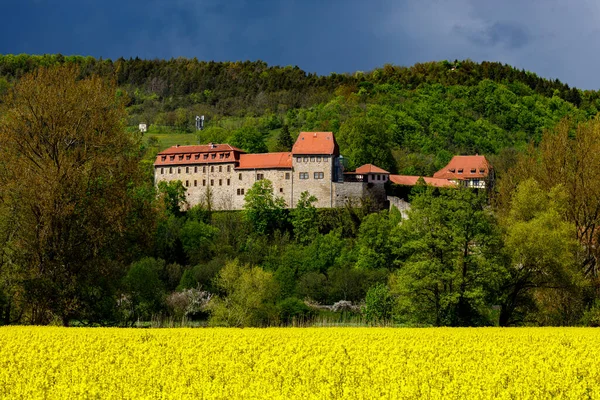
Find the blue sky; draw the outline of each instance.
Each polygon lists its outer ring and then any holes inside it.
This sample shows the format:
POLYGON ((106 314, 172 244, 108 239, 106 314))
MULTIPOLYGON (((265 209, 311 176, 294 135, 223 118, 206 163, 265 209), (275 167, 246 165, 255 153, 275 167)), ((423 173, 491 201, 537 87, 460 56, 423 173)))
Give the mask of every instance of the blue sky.
POLYGON ((600 74, 597 67, 600 63, 600 3, 596 0, 443 0, 281 0, 102 0, 2 0, 3 21, 0 25, 0 53, 55 53, 85 55, 115 59, 121 56, 149 58, 196 57, 201 60, 262 60, 272 65, 296 65, 309 72, 324 74, 371 70, 384 64, 409 65, 426 61, 464 59, 498 61, 534 72, 543 77, 560 80, 583 89, 600 89, 600 74))

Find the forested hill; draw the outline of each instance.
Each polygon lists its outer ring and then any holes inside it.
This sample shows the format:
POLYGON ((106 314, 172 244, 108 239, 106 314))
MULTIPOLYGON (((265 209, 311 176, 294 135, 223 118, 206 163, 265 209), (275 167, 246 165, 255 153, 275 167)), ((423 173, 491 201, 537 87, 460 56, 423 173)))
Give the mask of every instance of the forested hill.
POLYGON ((597 91, 582 91, 555 80, 543 79, 532 73, 494 62, 433 62, 404 67, 388 65, 372 71, 322 76, 306 72, 297 67, 268 66, 265 62, 206 62, 195 59, 148 60, 134 59, 103 60, 90 57, 53 55, 0 55, 0 94, 6 91, 15 80, 38 67, 73 62, 80 66, 82 76, 96 74, 115 79, 127 101, 130 125, 145 122, 172 130, 192 132, 194 115, 207 115, 208 129, 199 140, 233 141, 250 151, 282 149, 274 138, 285 124, 294 135, 301 130, 330 130, 336 133, 343 153, 349 157, 350 168, 369 161, 393 171, 412 174, 429 174, 445 164, 453 154, 481 153, 489 155, 500 154, 504 149, 523 148, 531 141, 538 142, 542 132, 566 116, 585 119, 595 115, 600 107, 600 97, 597 91))

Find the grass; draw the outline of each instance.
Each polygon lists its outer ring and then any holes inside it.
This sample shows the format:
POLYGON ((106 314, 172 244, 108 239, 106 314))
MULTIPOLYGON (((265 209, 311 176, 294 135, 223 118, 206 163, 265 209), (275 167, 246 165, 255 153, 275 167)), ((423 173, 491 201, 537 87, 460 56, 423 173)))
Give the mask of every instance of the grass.
POLYGON ((161 133, 159 134, 146 134, 146 141, 151 137, 157 138, 160 144, 159 147, 159 151, 161 151, 178 144, 181 145, 193 145, 198 144, 196 134, 192 133, 161 133))

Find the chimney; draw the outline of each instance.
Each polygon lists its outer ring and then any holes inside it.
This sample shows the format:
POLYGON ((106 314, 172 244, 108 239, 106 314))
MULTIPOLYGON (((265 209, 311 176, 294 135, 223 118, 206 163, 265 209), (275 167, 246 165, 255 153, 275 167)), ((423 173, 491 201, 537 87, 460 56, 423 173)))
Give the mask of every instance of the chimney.
POLYGON ((316 138, 317 137, 317 133, 315 131, 314 133, 314 137, 316 138))
POLYGON ((179 144, 176 144, 175 147, 178 148, 179 146, 179 144))

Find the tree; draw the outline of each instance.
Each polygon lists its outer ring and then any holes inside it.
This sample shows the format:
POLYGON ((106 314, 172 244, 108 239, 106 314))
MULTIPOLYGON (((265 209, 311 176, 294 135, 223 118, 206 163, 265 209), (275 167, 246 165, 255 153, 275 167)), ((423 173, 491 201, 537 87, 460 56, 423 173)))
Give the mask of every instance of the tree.
POLYGON ((364 116, 362 117, 354 117, 343 123, 337 136, 337 140, 340 145, 340 150, 349 157, 350 163, 349 167, 353 169, 365 164, 371 163, 391 172, 396 170, 395 162, 391 152, 391 142, 387 127, 384 121, 378 118, 364 116))
POLYGON ((285 208, 286 204, 284 199, 280 197, 275 197, 271 180, 263 179, 254 183, 252 187, 245 195, 244 214, 245 219, 252 224, 254 231, 260 234, 271 234, 275 230, 284 226, 287 220, 287 214, 285 208))
POLYGON ((249 153, 265 153, 269 151, 264 141, 263 136, 257 128, 253 127, 243 127, 233 132, 233 133, 229 140, 231 145, 239 148, 249 153))
POLYGON ((417 196, 412 203, 408 219, 401 224, 400 247, 396 256, 401 260, 398 271, 391 278, 392 289, 399 297, 399 308, 402 312, 399 318, 407 322, 457 326, 491 324, 488 316, 502 276, 502 270, 495 265, 496 252, 499 247, 499 237, 492 214, 485 207, 485 197, 466 189, 447 189, 436 196, 434 189, 428 189, 425 193, 417 196))
MULTIPOLYGON (((581 280, 575 265, 578 248, 574 228, 565 218, 565 211, 568 207, 568 196, 563 186, 556 186, 547 193, 533 178, 520 183, 513 195, 509 214, 502 224, 505 231, 505 249, 508 256, 509 267, 503 285, 500 300, 501 309, 499 321, 501 326, 513 325, 534 319, 529 315, 536 311, 543 313, 553 308, 560 307, 564 310, 572 309, 571 305, 575 304, 577 299, 576 286, 581 280), (547 292, 566 292, 570 305, 565 303, 560 306, 554 297, 552 304, 542 304, 540 294, 547 292)), ((554 320, 554 324, 572 324, 577 322, 578 316, 563 315, 562 319, 554 320)))
POLYGON ((292 210, 291 215, 291 222, 294 228, 294 234, 297 241, 303 244, 308 244, 315 238, 318 233, 317 225, 317 211, 313 204, 313 203, 317 202, 317 198, 307 191, 302 192, 295 209, 292 210))
POLYGON ((387 286, 382 284, 378 284, 370 288, 366 294, 364 310, 365 319, 371 324, 384 324, 392 320, 392 315, 394 300, 387 286))
POLYGON ((123 280, 123 285, 126 292, 126 297, 122 300, 120 305, 124 319, 133 322, 137 320, 149 321, 153 315, 160 312, 164 308, 165 292, 164 284, 160 279, 160 272, 165 269, 165 264, 164 260, 147 257, 132 264, 123 280))
POLYGON ((218 285, 223 292, 223 296, 215 296, 209 305, 211 313, 210 325, 239 327, 250 326, 266 326, 276 321, 278 317, 278 311, 276 307, 276 302, 279 292, 279 288, 272 274, 256 267, 241 266, 238 261, 227 262, 217 278, 218 285))
POLYGON ((71 67, 41 68, 23 77, 6 98, 6 112, 0 120, 0 208, 17 213, 19 225, 10 243, 20 250, 11 256, 11 262, 18 266, 24 277, 22 283, 28 301, 30 323, 44 323, 54 316, 67 325, 72 318, 83 318, 105 298, 110 298, 110 285, 119 274, 119 260, 126 258, 126 223, 133 209, 132 193, 139 181, 138 158, 138 139, 126 133, 122 125, 126 115, 123 105, 117 97, 114 85, 94 76, 78 80, 78 69, 71 67))
POLYGON ((293 146, 294 142, 290 133, 289 126, 286 124, 284 124, 281 129, 279 136, 278 135, 277 147, 279 151, 291 151, 291 150, 293 146))
POLYGON ((392 269, 394 256, 392 250, 393 244, 390 239, 391 233, 398 225, 401 219, 401 214, 397 209, 389 212, 385 210, 379 213, 373 213, 366 216, 361 223, 356 243, 358 250, 358 257, 356 267, 360 269, 376 269, 383 268, 392 269))
POLYGON ((187 205, 186 193, 186 189, 180 180, 176 181, 162 181, 158 182, 158 194, 164 203, 165 208, 168 214, 176 216, 182 216, 182 208, 187 205))

